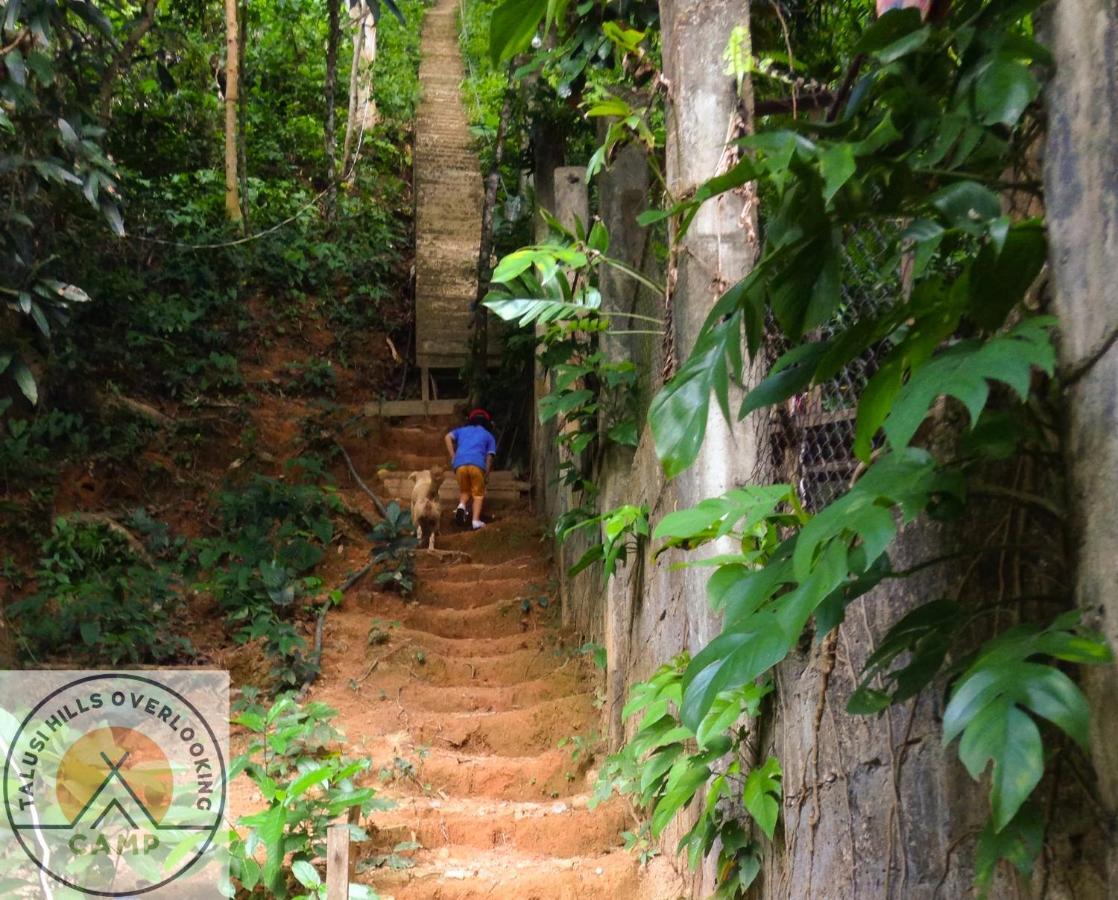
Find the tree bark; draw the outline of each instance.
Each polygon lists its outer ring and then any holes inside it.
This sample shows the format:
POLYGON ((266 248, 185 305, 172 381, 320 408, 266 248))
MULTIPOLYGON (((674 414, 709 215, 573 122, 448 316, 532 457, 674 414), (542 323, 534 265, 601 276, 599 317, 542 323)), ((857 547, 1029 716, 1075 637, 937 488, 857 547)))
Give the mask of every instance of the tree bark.
POLYGON ((128 37, 111 59, 101 76, 99 95, 99 106, 101 122, 107 124, 111 117, 111 102, 115 84, 123 68, 133 56, 143 38, 150 30, 154 23, 159 0, 145 0, 141 14, 128 37))
POLYGON ((358 96, 361 66, 361 55, 365 37, 364 24, 368 11, 363 2, 351 8, 350 12, 353 47, 348 90, 348 109, 345 136, 343 142, 342 167, 343 175, 348 175, 350 168, 350 157, 353 146, 358 105, 358 96))
POLYGON ((340 39, 340 0, 327 0, 328 25, 325 96, 326 110, 324 126, 327 190, 325 201, 325 213, 327 221, 332 221, 335 215, 337 196, 336 147, 336 102, 337 56, 340 39))
POLYGON ((359 151, 359 132, 374 123, 376 116, 375 103, 372 98, 373 69, 377 50, 377 23, 367 5, 362 2, 351 10, 354 30, 353 39, 354 50, 350 76, 349 97, 349 112, 343 146, 342 169, 343 176, 347 182, 352 182, 356 161, 355 156, 359 151))
MULTIPOLYGON (((249 227, 247 156, 247 92, 244 84, 240 83, 238 94, 238 132, 237 136, 238 158, 238 169, 240 192, 239 201, 246 232, 249 227)), ((245 69, 246 37, 248 26, 248 0, 241 0, 241 8, 238 47, 238 64, 242 82, 245 69)))
POLYGON ((238 170, 238 140, 239 50, 238 0, 225 0, 226 34, 226 80, 224 104, 225 108, 225 205, 228 218, 234 222, 242 222, 238 170))

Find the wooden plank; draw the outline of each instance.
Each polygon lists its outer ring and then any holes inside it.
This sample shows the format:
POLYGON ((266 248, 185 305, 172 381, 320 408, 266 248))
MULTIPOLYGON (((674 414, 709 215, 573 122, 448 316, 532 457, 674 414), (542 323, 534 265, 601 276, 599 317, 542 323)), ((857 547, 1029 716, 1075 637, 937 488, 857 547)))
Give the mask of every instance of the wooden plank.
POLYGON ((327 900, 347 900, 349 891, 350 871, 349 851, 350 847, 349 831, 345 823, 328 825, 327 833, 326 872, 327 900))
POLYGON ((376 401, 365 404, 363 410, 366 417, 384 417, 388 418, 399 417, 452 415, 463 411, 467 401, 463 399, 447 398, 448 399, 430 400, 376 401))
MULTIPOLYGON (((396 498, 410 500, 413 483, 408 474, 384 476, 381 480, 384 486, 385 491, 396 498)), ((487 486, 487 494, 495 496, 514 498, 529 491, 531 487, 526 482, 509 480, 502 482, 490 482, 487 486)), ((452 477, 445 479, 440 488, 440 499, 456 499, 458 495, 457 482, 452 477)))

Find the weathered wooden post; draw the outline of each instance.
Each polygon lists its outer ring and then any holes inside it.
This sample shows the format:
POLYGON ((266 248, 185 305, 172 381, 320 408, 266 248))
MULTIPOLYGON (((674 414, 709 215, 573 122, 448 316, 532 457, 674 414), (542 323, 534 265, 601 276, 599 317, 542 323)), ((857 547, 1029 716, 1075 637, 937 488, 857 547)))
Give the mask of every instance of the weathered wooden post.
POLYGON ((329 825, 327 831, 326 872, 327 900, 347 900, 351 875, 349 853, 349 835, 348 824, 344 821, 329 825))

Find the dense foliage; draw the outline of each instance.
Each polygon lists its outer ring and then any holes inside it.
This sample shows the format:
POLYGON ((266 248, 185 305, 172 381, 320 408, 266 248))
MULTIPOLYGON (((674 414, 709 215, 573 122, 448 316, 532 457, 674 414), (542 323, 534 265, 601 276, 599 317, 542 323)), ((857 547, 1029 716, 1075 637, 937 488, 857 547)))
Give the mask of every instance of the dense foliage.
MULTIPOLYGON (((770 673, 808 636, 822 642, 842 621, 849 604, 877 585, 911 573, 894 569, 889 556, 900 526, 920 516, 960 520, 973 510, 974 481, 1006 459, 1054 454, 1052 319, 1041 315, 1033 284, 1046 259, 1043 221, 1008 214, 1001 194, 1010 189, 1039 198, 1028 155, 1039 130, 1037 99, 1049 55, 1033 38, 1032 5, 975 2, 955 3, 947 22, 924 22, 916 9, 890 12, 871 24, 857 11, 836 34, 848 68, 834 66, 836 47, 807 42, 809 72, 798 73, 786 26, 787 51, 754 56, 746 38, 732 35, 726 54, 727 73, 790 86, 806 104, 814 91, 827 94, 828 114, 796 116, 795 100, 739 144, 737 164, 687 197, 671 197, 641 218, 646 226, 667 220, 677 242, 703 202, 754 183, 762 198, 763 246, 755 268, 716 302, 689 356, 652 402, 647 417, 666 475, 675 477, 696 462, 713 399, 730 423, 758 415, 829 381, 872 348, 878 362, 858 396, 854 452, 862 463, 849 491, 812 512, 790 484, 753 485, 666 516, 652 530, 663 549, 691 550, 718 541, 708 591, 723 632, 692 658, 679 660, 634 689, 627 713, 644 712, 630 743, 606 767, 603 777, 647 806, 654 838, 681 808, 706 791, 696 825, 683 840, 694 864, 720 846, 719 875, 727 897, 746 889, 760 869, 760 841, 773 838, 780 791, 780 764, 776 759, 742 768, 770 673), (886 303, 868 312, 846 303, 842 246, 867 225, 887 235, 877 269, 883 285, 905 278, 886 303), (786 348, 762 381, 749 385, 748 373, 775 345, 786 348), (757 828, 750 833, 719 800, 739 802, 757 828), (730 407, 731 385, 747 387, 738 410, 730 407)), ((985 886, 1002 856, 1027 873, 1044 837, 1030 800, 1050 760, 1043 747, 1058 734, 1086 748, 1088 707, 1066 666, 1108 662, 1110 650, 1069 612, 1055 617, 1024 595, 934 600, 900 619, 880 640, 847 711, 870 715, 934 685, 950 685, 942 736, 977 780, 990 768, 990 821, 978 844, 977 878, 985 886), (1000 609, 1018 624, 999 632, 987 617, 1000 609), (975 646, 975 622, 987 639, 975 646)), ((600 247, 570 246, 563 239, 505 257, 497 271, 507 290, 488 302, 496 313, 578 333, 595 301, 589 276, 600 247)), ((561 41, 597 15, 598 5, 579 6, 576 26, 565 4, 505 3, 492 18, 493 50, 505 56, 526 50, 537 27, 557 26, 561 41)), ((662 142, 650 105, 640 107, 619 93, 584 103, 586 116, 613 115, 603 148, 590 161, 591 174, 626 140, 645 145, 655 172, 662 142)), ((554 400, 570 406, 563 442, 593 439, 598 423, 581 421, 577 408, 595 402, 597 384, 581 368, 554 400)), ((629 63, 655 60, 657 39, 636 30, 613 39, 629 63)), ((604 526, 599 558, 608 559, 624 519, 608 511, 591 520, 604 526)), ((579 346, 557 368, 579 366, 588 351, 579 346)), ((797 12, 796 34, 812 33, 809 14, 797 12)))

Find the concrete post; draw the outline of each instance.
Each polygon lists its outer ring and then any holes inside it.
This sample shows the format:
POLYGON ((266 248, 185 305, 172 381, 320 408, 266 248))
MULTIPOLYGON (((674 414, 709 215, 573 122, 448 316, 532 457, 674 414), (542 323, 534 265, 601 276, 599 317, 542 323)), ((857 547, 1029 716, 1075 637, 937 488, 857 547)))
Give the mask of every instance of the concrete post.
MULTIPOLYGON (((542 426, 536 423, 533 438, 533 457, 536 462, 533 474, 534 493, 539 502, 539 511, 549 523, 567 508, 566 497, 551 487, 558 470, 559 458, 555 444, 556 432, 553 422, 542 426)), ((584 167, 557 167, 554 172, 553 185, 554 207, 550 212, 567 227, 573 227, 576 218, 585 223, 588 217, 588 197, 584 167)), ((535 366, 534 391, 534 409, 538 410, 540 399, 550 391, 549 380, 537 362, 535 366)))
MULTIPOLYGON (((1069 497, 1077 551, 1076 596, 1088 619, 1105 634, 1113 648, 1118 648, 1118 527, 1114 524, 1118 503, 1118 301, 1114 278, 1118 267, 1118 9, 1112 0, 1065 0, 1051 5, 1047 39, 1056 59, 1055 76, 1048 89, 1048 134, 1045 181, 1055 305, 1061 321, 1060 363, 1066 386, 1066 453, 1071 487, 1069 497)), ((1092 708, 1092 750, 1099 783, 1099 797, 1112 823, 1118 820, 1118 668, 1092 668, 1085 677, 1092 708)), ((1109 838, 1109 887, 1118 892, 1118 835, 1112 827, 1109 838)))

